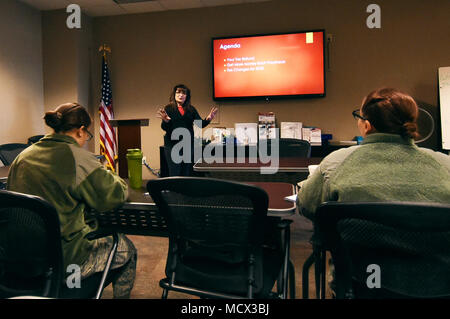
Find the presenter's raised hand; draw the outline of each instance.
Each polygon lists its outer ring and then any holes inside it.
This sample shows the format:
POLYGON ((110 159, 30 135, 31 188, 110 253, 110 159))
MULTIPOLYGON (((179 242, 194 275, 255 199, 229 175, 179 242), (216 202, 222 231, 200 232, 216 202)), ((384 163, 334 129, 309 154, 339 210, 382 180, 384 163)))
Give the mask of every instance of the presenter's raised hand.
POLYGON ((206 120, 210 121, 213 120, 217 113, 218 112, 218 108, 217 107, 213 107, 210 112, 206 119, 206 120))
POLYGON ((161 118, 164 122, 168 123, 171 119, 168 115, 164 109, 159 109, 157 113, 159 118, 161 118))

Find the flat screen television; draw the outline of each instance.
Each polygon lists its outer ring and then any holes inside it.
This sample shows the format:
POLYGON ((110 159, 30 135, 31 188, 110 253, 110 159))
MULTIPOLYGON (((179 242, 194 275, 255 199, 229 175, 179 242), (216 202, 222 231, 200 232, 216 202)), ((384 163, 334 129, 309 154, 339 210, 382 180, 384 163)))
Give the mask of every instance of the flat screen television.
POLYGON ((324 46, 325 30, 306 31, 278 34, 212 38, 213 76, 213 100, 220 100, 254 98, 297 97, 325 97, 325 53, 324 46))

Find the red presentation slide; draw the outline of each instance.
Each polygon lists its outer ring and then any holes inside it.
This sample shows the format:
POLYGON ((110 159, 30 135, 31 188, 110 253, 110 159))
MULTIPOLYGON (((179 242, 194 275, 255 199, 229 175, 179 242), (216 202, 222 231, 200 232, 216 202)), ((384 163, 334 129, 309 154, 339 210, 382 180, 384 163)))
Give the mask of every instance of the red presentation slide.
POLYGON ((324 88, 323 31, 302 33, 220 39, 213 39, 214 82, 215 98, 263 96, 301 95, 306 94, 324 94, 324 88))

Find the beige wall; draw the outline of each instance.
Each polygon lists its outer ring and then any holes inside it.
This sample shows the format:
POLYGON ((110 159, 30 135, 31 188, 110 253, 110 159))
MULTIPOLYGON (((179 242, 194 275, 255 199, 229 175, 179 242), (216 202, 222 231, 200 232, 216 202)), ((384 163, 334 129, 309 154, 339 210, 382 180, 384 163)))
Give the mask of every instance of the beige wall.
MULTIPOLYGON (((66 25, 66 21, 68 14, 63 10, 43 12, 43 42, 44 93, 45 110, 52 110, 60 104, 70 102, 77 102, 86 107, 87 107, 92 117, 96 116, 96 112, 90 103, 91 97, 91 65, 92 45, 93 41, 92 20, 90 17, 83 15, 81 20, 82 24, 82 29, 69 29, 66 25)), ((94 151, 95 142, 93 141, 86 144, 86 148, 94 151)), ((52 130, 47 128, 48 132, 52 130)))
POLYGON ((46 111, 51 110, 63 103, 77 101, 78 94, 77 67, 77 54, 76 31, 66 28, 66 15, 58 11, 51 11, 49 12, 44 12, 42 17, 43 25, 43 57, 44 79, 44 102, 46 111))
POLYGON ((1 103, 0 110, 0 144, 11 143, 26 143, 29 136, 44 134, 44 125, 42 120, 43 110, 42 46, 41 15, 39 11, 12 0, 1 0, 0 5, 0 98, 1 103))
MULTIPOLYGON (((192 90, 192 101, 202 116, 206 116, 212 105, 220 105, 220 122, 217 126, 233 127, 235 122, 256 122, 258 111, 274 111, 278 121, 300 121, 307 125, 320 126, 324 133, 332 133, 335 140, 348 140, 359 134, 351 113, 370 90, 383 86, 393 86, 407 91, 416 98, 433 105, 437 106, 437 67, 450 65, 450 18, 450 0, 425 1, 421 0, 396 1, 380 0, 375 2, 381 6, 382 29, 367 29, 366 24, 366 8, 372 1, 350 0, 319 0, 315 1, 277 0, 263 3, 98 18, 94 19, 95 44, 107 43, 112 49, 110 67, 116 118, 150 118, 150 127, 143 127, 143 151, 153 167, 159 167, 158 146, 162 144, 163 132, 160 128, 160 120, 155 117, 157 109, 167 103, 169 93, 173 85, 180 82, 187 84, 192 90), (327 96, 323 98, 262 101, 214 102, 212 98, 210 41, 212 37, 298 31, 323 28, 334 37, 330 50, 330 68, 327 72, 327 96)), ((98 83, 100 74, 100 56, 94 60, 93 83, 98 83)), ((99 101, 99 88, 93 86, 93 100, 99 101)))

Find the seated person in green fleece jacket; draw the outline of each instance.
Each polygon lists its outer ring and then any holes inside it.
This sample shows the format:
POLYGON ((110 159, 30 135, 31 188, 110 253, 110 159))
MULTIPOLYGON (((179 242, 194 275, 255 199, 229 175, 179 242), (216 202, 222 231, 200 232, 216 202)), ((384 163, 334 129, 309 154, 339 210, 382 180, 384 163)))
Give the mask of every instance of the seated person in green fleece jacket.
POLYGON ((429 149, 416 147, 413 140, 418 137, 417 126, 418 107, 412 97, 395 89, 383 88, 369 93, 364 99, 361 108, 352 112, 360 132, 364 139, 361 145, 353 146, 335 151, 323 159, 319 166, 306 180, 299 183, 300 189, 298 194, 297 203, 300 213, 314 222, 314 215, 317 208, 321 203, 328 201, 396 201, 435 202, 450 203, 450 156, 429 149))
POLYGON ((414 139, 418 137, 417 126, 418 107, 412 97, 397 90, 388 88, 384 88, 372 92, 364 99, 361 108, 353 112, 360 132, 364 139, 361 145, 353 146, 335 151, 324 158, 317 169, 306 180, 299 183, 300 189, 297 201, 299 213, 314 221, 314 214, 317 207, 322 203, 328 201, 425 201, 450 203, 450 157, 443 153, 417 147, 414 143, 414 139))
MULTIPOLYGON (((81 280, 103 270, 112 245, 112 236, 90 241, 84 237, 96 227, 88 224, 84 216, 86 206, 101 211, 112 210, 126 201, 128 194, 127 184, 118 176, 114 173, 105 169, 92 153, 83 148, 86 142, 92 138, 92 134, 88 130, 92 121, 88 113, 84 107, 76 103, 68 103, 59 106, 55 111, 47 112, 44 117, 46 124, 54 130, 53 134, 46 135, 38 142, 32 145, 22 152, 14 161, 10 167, 7 188, 13 191, 40 196, 52 204, 57 210, 60 221, 64 263, 65 269, 72 264, 78 265, 81 270, 81 280)), ((134 282, 136 270, 136 250, 132 242, 125 235, 120 235, 118 251, 112 265, 112 269, 116 269, 113 284, 113 293, 115 298, 129 298, 134 282)))

